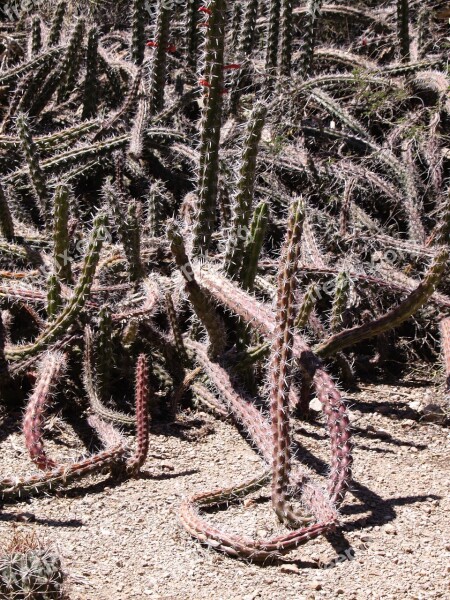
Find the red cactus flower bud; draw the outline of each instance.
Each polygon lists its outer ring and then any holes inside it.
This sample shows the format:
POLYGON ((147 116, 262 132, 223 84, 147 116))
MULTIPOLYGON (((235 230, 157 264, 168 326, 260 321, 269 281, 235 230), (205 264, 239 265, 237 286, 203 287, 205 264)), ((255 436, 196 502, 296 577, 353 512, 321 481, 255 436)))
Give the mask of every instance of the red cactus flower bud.
POLYGON ((224 65, 223 69, 226 70, 235 70, 241 68, 241 65, 239 64, 226 64, 228 65, 224 65))
POLYGON ((199 7, 198 12, 202 12, 207 14, 210 15, 212 14, 212 10, 204 6, 200 6, 202 7, 199 7))
POLYGON ((148 42, 147 40, 146 46, 149 47, 158 47, 158 43, 156 41, 150 40, 148 42))
POLYGON ((211 87, 211 85, 206 79, 202 79, 198 81, 199 85, 206 87, 211 87))
POLYGON ((167 48, 167 52, 172 53, 176 52, 177 51, 177 47, 173 44, 170 44, 167 48))

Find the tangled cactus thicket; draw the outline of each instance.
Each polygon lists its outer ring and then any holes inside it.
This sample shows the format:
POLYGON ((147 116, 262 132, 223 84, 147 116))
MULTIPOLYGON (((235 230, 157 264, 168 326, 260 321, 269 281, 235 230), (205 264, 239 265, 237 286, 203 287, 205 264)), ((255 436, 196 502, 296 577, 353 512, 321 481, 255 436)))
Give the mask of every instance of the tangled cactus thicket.
MULTIPOLYGON (((235 422, 265 459, 267 471, 235 487, 199 493, 183 501, 179 515, 186 530, 201 542, 232 557, 261 561, 274 560, 301 544, 339 526, 339 507, 351 482, 352 440, 346 405, 333 378, 347 386, 397 367, 407 371, 412 359, 437 361, 441 338, 448 390, 450 373, 450 282, 448 266, 450 226, 449 165, 450 102, 445 23, 439 17, 439 2, 428 1, 428 19, 421 3, 406 0, 328 4, 321 1, 261 0, 190 0, 184 3, 135 0, 116 2, 46 2, 39 14, 28 8, 5 12, 0 27, 0 400, 8 411, 24 405, 23 432, 28 455, 40 472, 1 476, 0 495, 4 502, 66 485, 74 479, 110 470, 115 477, 137 476, 148 455, 150 419, 176 420, 180 407, 194 404, 235 422), (270 539, 259 540, 223 531, 210 524, 200 509, 233 501, 271 482, 273 511, 290 530, 270 539), (104 446, 98 453, 69 463, 48 455, 44 442, 45 420, 53 407, 69 408, 67 416, 90 414, 86 422, 104 446), (314 476, 291 451, 291 420, 311 418, 308 405, 315 395, 320 402, 332 446, 328 482, 314 476), (136 428, 135 449, 131 449, 116 427, 136 428), (135 416, 119 402, 135 389, 135 416)), ((18 572, 58 571, 58 566, 37 553, 0 564, 1 586, 16 586, 18 572)))

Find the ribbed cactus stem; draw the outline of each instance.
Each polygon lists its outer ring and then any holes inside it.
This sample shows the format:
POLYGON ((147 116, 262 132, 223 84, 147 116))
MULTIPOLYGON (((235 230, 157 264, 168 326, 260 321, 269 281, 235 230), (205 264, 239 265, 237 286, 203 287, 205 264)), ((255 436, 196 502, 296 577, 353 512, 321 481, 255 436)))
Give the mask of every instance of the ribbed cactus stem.
POLYGON ((89 29, 88 37, 86 59, 86 73, 84 83, 83 108, 82 119, 89 119, 96 116, 98 108, 97 109, 98 101, 98 32, 96 27, 89 29))
POLYGON ((130 270, 130 277, 132 281, 136 282, 144 277, 145 273, 141 258, 141 236, 140 223, 138 215, 138 206, 136 201, 130 201, 128 207, 128 211, 125 226, 127 231, 128 241, 127 246, 129 249, 129 254, 128 258, 130 270))
POLYGON ((79 18, 75 26, 69 41, 65 54, 63 62, 63 78, 60 85, 57 99, 59 103, 65 101, 74 88, 80 71, 81 61, 82 46, 85 24, 84 18, 79 18))
POLYGON ((41 21, 39 16, 34 16, 32 21, 31 30, 31 46, 30 53, 32 57, 39 54, 42 48, 42 38, 41 21))
POLYGON ((450 391, 450 316, 441 320, 440 324, 441 340, 441 344, 443 356, 443 360, 446 380, 446 392, 449 393, 450 391))
POLYGON ((294 200, 291 207, 286 239, 282 253, 278 277, 278 283, 276 325, 272 349, 272 355, 269 368, 270 382, 270 407, 273 447, 272 498, 272 505, 277 515, 282 522, 295 522, 296 518, 291 508, 288 504, 288 488, 290 479, 291 463, 291 446, 289 396, 294 337, 293 333, 295 316, 294 301, 297 282, 297 265, 300 254, 300 243, 304 217, 304 205, 302 200, 294 200))
POLYGON ((50 352, 45 354, 40 364, 38 377, 33 392, 28 401, 23 422, 23 428, 25 439, 27 449, 33 462, 42 470, 47 470, 55 468, 57 466, 55 462, 47 457, 42 440, 42 430, 46 412, 55 388, 66 366, 66 357, 61 352, 50 352))
POLYGON ((351 287, 351 282, 348 275, 345 271, 341 271, 337 276, 332 307, 330 323, 331 329, 334 332, 340 331, 343 327, 343 322, 344 314, 348 304, 351 287))
POLYGON ((31 184, 34 192, 39 203, 39 208, 44 219, 48 213, 48 192, 44 175, 42 171, 40 158, 38 150, 32 136, 28 120, 24 114, 18 114, 16 121, 16 125, 21 145, 22 150, 25 156, 26 161, 31 184))
POLYGON ((145 23, 146 17, 145 0, 133 0, 132 13, 132 34, 131 53, 132 59, 136 65, 141 65, 143 62, 145 54, 145 23))
MULTIPOLYGON (((8 364, 5 355, 5 349, 7 334, 7 329, 5 325, 3 314, 0 311, 0 383, 4 384, 3 383, 9 379, 8 364)), ((0 398, 3 396, 0 392, 0 398)))
POLYGON ((7 348, 5 355, 10 360, 18 360, 38 353, 49 344, 56 340, 59 336, 66 332, 68 328, 76 318, 85 304, 90 292, 97 267, 103 242, 106 238, 106 216, 102 213, 98 213, 93 222, 93 227, 87 248, 80 277, 70 300, 58 316, 41 334, 33 344, 11 347, 7 348))
POLYGON ((199 50, 200 42, 200 35, 199 26, 201 14, 199 10, 203 0, 186 0, 184 24, 185 40, 186 63, 193 73, 196 71, 199 50))
POLYGON ((253 289, 258 267, 258 263, 263 244, 268 222, 268 218, 269 208, 267 202, 260 202, 255 209, 250 228, 250 235, 246 245, 240 275, 240 280, 244 289, 251 291, 253 289))
POLYGON ((67 8, 67 1, 62 1, 57 4, 51 26, 51 27, 48 39, 48 47, 57 46, 60 42, 65 12, 67 8))
POLYGON ((14 237, 14 225, 7 196, 0 180, 0 232, 4 238, 8 241, 13 241, 14 237))
POLYGON ((248 123, 239 173, 236 196, 232 206, 233 217, 225 254, 225 271, 231 277, 236 276, 241 267, 246 243, 249 239, 255 181, 258 150, 268 108, 262 104, 257 104, 253 111, 248 123))
POLYGON ((213 357, 221 354, 225 345, 225 330, 223 324, 217 314, 214 306, 200 287, 195 279, 194 270, 188 257, 186 251, 183 238, 179 230, 173 222, 170 222, 168 228, 168 236, 172 253, 185 281, 185 288, 193 308, 198 317, 204 326, 208 334, 210 345, 210 352, 213 357))
POLYGON ((295 322, 295 326, 297 329, 301 329, 305 328, 308 323, 309 319, 311 315, 318 297, 318 290, 316 284, 311 284, 308 288, 303 298, 298 310, 297 317, 295 322))
POLYGON ((302 50, 301 49, 300 74, 304 80, 313 75, 313 65, 317 31, 318 22, 323 1, 324 0, 308 0, 307 8, 304 20, 302 50))
POLYGON ((165 298, 166 300, 166 307, 176 349, 180 359, 184 364, 187 360, 187 355, 181 330, 179 325, 177 316, 175 308, 171 294, 167 293, 165 298))
POLYGON ((259 0, 247 0, 244 9, 242 26, 240 32, 240 36, 238 48, 238 54, 239 58, 251 55, 255 47, 257 30, 256 26, 257 24, 258 8, 259 0))
POLYGON ((117 229, 120 240, 123 246, 128 263, 131 281, 138 281, 144 274, 140 253, 140 226, 136 213, 137 207, 135 203, 130 202, 127 216, 124 218, 121 204, 126 201, 118 189, 119 186, 114 186, 108 181, 103 187, 103 193, 110 207, 117 229))
POLYGON ((162 231, 162 218, 163 184, 157 181, 151 184, 147 196, 148 201, 147 204, 147 223, 149 235, 152 237, 158 237, 162 231))
POLYGON ((207 23, 207 33, 202 84, 204 88, 204 103, 201 126, 201 136, 200 147, 198 199, 196 210, 196 221, 194 227, 194 254, 206 254, 209 248, 216 220, 219 173, 219 154, 220 138, 223 104, 225 27, 227 6, 227 0, 209 0, 206 7, 210 12, 207 23))
POLYGON ((410 34, 409 11, 409 0, 397 0, 397 26, 399 41, 401 59, 405 62, 409 62, 410 58, 410 34))
POLYGON ((137 474, 144 463, 147 457, 149 446, 149 397, 150 393, 149 386, 149 377, 148 360, 145 354, 141 354, 138 358, 137 362, 136 371, 135 397, 136 419, 136 427, 137 435, 135 451, 133 455, 127 462, 127 470, 133 474, 137 474))
POLYGON ((281 0, 281 24, 280 47, 280 56, 279 73, 282 78, 287 78, 291 76, 292 56, 293 26, 293 0, 281 0))
POLYGON ((419 286, 404 300, 396 307, 374 321, 336 333, 317 346, 316 353, 323 358, 334 354, 340 350, 395 328, 409 318, 424 305, 434 292, 437 286, 446 272, 448 266, 449 252, 448 247, 442 247, 419 286))
POLYGON ((67 284, 72 282, 71 264, 72 260, 69 254, 69 243, 70 245, 68 224, 69 218, 69 201, 71 189, 67 184, 59 184, 56 188, 53 201, 54 205, 53 233, 54 249, 54 270, 60 281, 67 284))
POLYGON ((267 40, 266 45, 266 54, 265 63, 266 69, 269 74, 273 74, 276 70, 278 59, 279 38, 280 24, 281 0, 270 0, 268 18, 267 40))
POLYGON ((55 274, 51 274, 48 279, 47 284, 47 315, 48 321, 53 321, 61 310, 63 304, 61 290, 61 285, 59 277, 55 274))
POLYGON ((168 7, 167 3, 161 0, 158 4, 158 12, 156 21, 155 36, 156 46, 153 51, 154 52, 151 64, 150 83, 150 90, 149 94, 150 100, 150 115, 153 116, 164 108, 164 100, 167 75, 167 56, 169 44, 170 28, 172 14, 172 10, 168 7))

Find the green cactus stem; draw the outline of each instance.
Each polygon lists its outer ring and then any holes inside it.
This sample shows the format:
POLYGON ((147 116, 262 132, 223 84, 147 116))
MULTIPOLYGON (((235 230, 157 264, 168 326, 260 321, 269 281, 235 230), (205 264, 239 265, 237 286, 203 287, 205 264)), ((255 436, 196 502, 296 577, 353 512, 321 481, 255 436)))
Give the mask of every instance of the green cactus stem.
POLYGON ((97 114, 98 96, 98 33, 97 28, 91 28, 88 33, 88 37, 86 59, 86 73, 84 83, 84 89, 83 106, 82 119, 86 120, 92 118, 97 114))
POLYGON ((71 264, 72 260, 69 254, 69 246, 70 242, 69 237, 68 223, 69 217, 69 201, 71 189, 67 184, 59 184, 56 189, 53 200, 54 207, 53 230, 54 252, 54 271, 58 278, 62 283, 69 284, 72 282, 71 264))
POLYGON ((216 220, 219 172, 219 156, 220 136, 223 104, 225 31, 227 0, 210 0, 207 7, 210 12, 208 20, 204 74, 201 83, 204 89, 204 104, 201 127, 198 203, 196 209, 196 221, 194 225, 194 254, 206 254, 210 246, 216 220))
POLYGON ((63 25, 64 17, 67 7, 67 1, 60 1, 57 5, 51 25, 50 31, 48 39, 48 47, 57 46, 60 42, 63 25))

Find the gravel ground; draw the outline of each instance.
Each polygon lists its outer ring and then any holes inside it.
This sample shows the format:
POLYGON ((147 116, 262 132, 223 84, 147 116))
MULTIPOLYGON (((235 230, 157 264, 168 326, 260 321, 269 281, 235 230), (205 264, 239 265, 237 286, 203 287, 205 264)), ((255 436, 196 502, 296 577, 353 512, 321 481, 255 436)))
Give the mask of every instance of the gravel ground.
MULTIPOLYGON (((204 413, 193 413, 184 417, 190 427, 156 426, 152 429, 150 454, 140 479, 119 482, 105 476, 91 478, 51 496, 3 505, 0 511, 0 538, 7 541, 16 527, 22 532, 35 532, 59 550, 68 576, 67 597, 71 600, 181 599, 186 600, 251 600, 264 597, 273 600, 329 599, 339 597, 350 600, 383 599, 421 599, 450 598, 449 581, 450 566, 449 483, 449 430, 444 424, 426 423, 419 410, 443 396, 439 390, 419 383, 405 382, 396 386, 367 385, 360 392, 348 395, 356 445, 353 486, 342 508, 342 531, 310 542, 287 556, 283 564, 260 566, 239 562, 205 548, 190 538, 178 523, 177 510, 184 495, 242 481, 262 470, 262 463, 235 428, 204 413)), ((280 530, 270 506, 267 488, 245 502, 208 516, 229 530, 267 537, 280 530)), ((327 474, 328 439, 321 421, 313 424, 294 424, 299 458, 316 469, 319 477, 327 474)), ((28 463, 20 430, 20 414, 7 417, 0 429, 2 474, 25 473, 28 463)), ((56 417, 49 423, 49 449, 61 456, 75 456, 83 449, 73 431, 56 417)))

